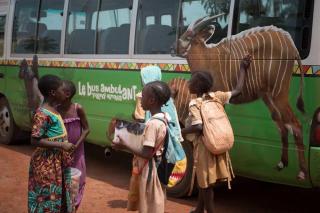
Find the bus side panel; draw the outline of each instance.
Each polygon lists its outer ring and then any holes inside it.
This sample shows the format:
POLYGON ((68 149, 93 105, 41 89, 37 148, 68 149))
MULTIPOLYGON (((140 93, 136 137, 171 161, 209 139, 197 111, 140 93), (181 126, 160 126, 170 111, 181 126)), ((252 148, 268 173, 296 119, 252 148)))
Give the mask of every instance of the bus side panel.
POLYGON ((320 187, 320 147, 310 147, 310 174, 312 183, 314 187, 320 187))
POLYGON ((5 78, 6 84, 4 95, 5 95, 9 103, 14 119, 15 122, 21 129, 26 130, 30 129, 30 119, 31 114, 28 108, 27 107, 27 98, 26 91, 24 83, 24 80, 19 78, 19 67, 15 66, 7 66, 6 69, 6 74, 5 78))
POLYGON ((1 66, 0 64, 0 94, 4 94, 6 81, 5 80, 7 76, 6 75, 6 66, 1 66))
MULTIPOLYGON (((71 79, 76 85, 77 89, 77 94, 74 101, 81 103, 85 109, 88 117, 90 128, 94 134, 89 134, 88 138, 88 142, 94 143, 103 146, 111 144, 106 137, 106 133, 109 122, 114 117, 128 120, 132 120, 132 113, 134 112, 135 104, 135 95, 141 91, 141 87, 140 72, 134 71, 128 71, 96 70, 77 69, 73 72, 67 69, 65 75, 72 73, 74 73, 73 77, 69 76, 63 76, 67 79, 71 79)), ((166 81, 179 75, 178 73, 163 73, 163 80, 166 81)))
MULTIPOLYGON (((141 89, 140 71, 111 70, 80 68, 66 68, 62 69, 54 68, 41 68, 41 75, 48 74, 54 74, 59 76, 63 79, 67 79, 73 81, 77 89, 77 92, 73 100, 74 102, 78 102, 84 107, 88 120, 91 131, 87 139, 88 142, 103 146, 110 145, 110 143, 106 137, 106 130, 111 119, 115 117, 128 120, 132 120, 132 115, 135 105, 135 96, 141 89)), ((163 80, 167 80, 181 75, 180 73, 163 73, 163 80)))
MULTIPOLYGON (((80 103, 85 109, 88 119, 91 131, 88 137, 88 142, 94 143, 103 146, 110 144, 106 137, 107 126, 111 119, 115 117, 130 120, 132 120, 132 115, 135 105, 135 96, 141 89, 140 72, 136 71, 110 70, 83 68, 65 68, 43 67, 39 67, 39 72, 40 76, 47 74, 57 75, 63 79, 67 79, 73 81, 77 89, 77 92, 73 101, 80 103)), ((0 69, 7 68, 6 80, 6 84, 1 84, 0 89, 2 88, 9 102, 15 122, 21 129, 30 130, 31 120, 31 113, 27 107, 27 99, 24 81, 18 77, 19 67, 15 66, 4 66, 0 69)), ((167 81, 175 77, 181 77, 181 73, 167 73, 163 72, 163 80, 167 81)), ((188 72, 185 76, 189 76, 188 72)))
MULTIPOLYGON (((320 107, 320 76, 317 76, 306 80, 304 88, 306 92, 305 93, 304 97, 307 108, 307 114, 313 115, 318 107, 320 107)), ((310 154, 309 158, 310 174, 311 180, 314 187, 320 187, 320 147, 312 147, 312 145, 309 149, 310 154)), ((311 122, 308 123, 308 125, 311 126, 311 122)))
MULTIPOLYGON (((288 167, 279 172, 276 168, 276 166, 280 160, 282 148, 281 137, 276 125, 272 120, 268 109, 261 99, 250 104, 227 106, 227 111, 233 127, 235 136, 235 145, 231 152, 232 161, 236 174, 249 177, 255 179, 278 183, 294 185, 302 187, 311 187, 310 180, 302 181, 298 181, 296 177, 299 171, 299 167, 295 142, 293 137, 289 132, 289 162, 288 167)), ((303 142, 305 146, 305 156, 306 164, 309 165, 309 135, 312 116, 316 107, 320 105, 320 99, 315 100, 313 93, 315 93, 316 83, 320 78, 305 78, 304 94, 304 98, 306 109, 306 115, 304 115, 296 109, 296 101, 299 93, 300 77, 293 77, 290 89, 289 101, 294 113, 303 126, 303 142)))

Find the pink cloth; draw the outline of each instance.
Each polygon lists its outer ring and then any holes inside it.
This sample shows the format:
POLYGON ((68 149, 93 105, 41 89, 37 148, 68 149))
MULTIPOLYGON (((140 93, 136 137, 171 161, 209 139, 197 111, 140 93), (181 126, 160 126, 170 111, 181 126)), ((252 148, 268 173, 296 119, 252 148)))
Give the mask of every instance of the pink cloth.
MULTIPOLYGON (((75 151, 73 156, 74 160, 72 165, 71 166, 80 170, 81 172, 80 182, 79 187, 79 191, 75 204, 76 208, 78 208, 81 202, 83 196, 85 183, 86 175, 85 155, 84 150, 84 143, 81 143, 75 151)), ((74 117, 76 118, 68 118, 64 119, 64 123, 67 131, 68 133, 68 141, 74 144, 76 144, 81 135, 81 131, 82 131, 80 119, 79 117, 74 117)))

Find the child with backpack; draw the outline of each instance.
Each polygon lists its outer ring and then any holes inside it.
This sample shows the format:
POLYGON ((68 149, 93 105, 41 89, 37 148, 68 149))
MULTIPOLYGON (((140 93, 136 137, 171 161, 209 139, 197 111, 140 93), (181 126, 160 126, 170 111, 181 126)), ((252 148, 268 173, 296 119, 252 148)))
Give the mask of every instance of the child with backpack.
POLYGON ((189 114, 191 122, 191 126, 182 129, 182 133, 185 137, 186 134, 195 133, 196 135, 194 142, 193 140, 194 150, 194 160, 195 172, 199 188, 199 195, 196 209, 190 212, 197 213, 204 212, 205 209, 208 213, 212 213, 214 208, 214 196, 213 185, 218 181, 228 181, 228 185, 230 189, 230 182, 234 175, 232 169, 231 162, 228 151, 232 147, 233 141, 233 134, 231 126, 225 113, 223 106, 235 97, 240 94, 243 86, 246 73, 251 61, 251 56, 247 55, 241 62, 239 80, 235 89, 228 92, 216 91, 218 92, 210 92, 213 86, 213 80, 211 76, 208 72, 199 71, 193 73, 189 82, 189 90, 191 94, 195 94, 197 98, 191 100, 189 104, 189 114))
MULTIPOLYGON (((173 98, 170 98, 167 103, 166 103, 161 107, 161 111, 167 114, 168 128, 170 136, 169 152, 173 152, 170 159, 168 159, 170 162, 175 164, 172 172, 172 176, 170 177, 168 187, 172 187, 178 183, 184 176, 186 171, 187 165, 187 159, 182 146, 183 138, 181 134, 181 129, 176 109, 173 98)), ((143 67, 140 72, 141 80, 143 86, 150 82, 157 81, 161 81, 162 75, 161 70, 158 66, 152 65, 148 65, 150 66, 143 67)), ((133 116, 136 121, 140 122, 144 122, 148 121, 151 117, 151 113, 148 111, 144 111, 141 106, 141 91, 136 96, 136 103, 135 110, 133 116)))
POLYGON ((160 81, 155 81, 145 85, 142 92, 141 106, 146 111, 150 111, 152 118, 147 121, 140 147, 135 144, 129 142, 131 141, 126 141, 119 137, 112 142, 112 147, 116 149, 121 149, 128 150, 136 156, 133 159, 134 171, 139 177, 139 203, 138 210, 142 213, 147 213, 151 212, 156 213, 164 213, 165 195, 165 188, 159 179, 157 166, 162 155, 167 132, 167 126, 164 121, 166 115, 161 111, 161 107, 169 100, 171 93, 167 84, 160 81))

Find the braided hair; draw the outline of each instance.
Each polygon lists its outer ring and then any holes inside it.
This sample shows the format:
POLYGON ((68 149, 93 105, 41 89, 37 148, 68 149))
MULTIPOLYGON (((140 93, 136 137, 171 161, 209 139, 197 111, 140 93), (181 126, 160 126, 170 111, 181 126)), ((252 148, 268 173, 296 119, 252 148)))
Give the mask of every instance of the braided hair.
POLYGON ((145 85, 145 87, 150 88, 153 95, 156 100, 160 106, 161 106, 167 103, 171 96, 171 91, 169 87, 165 82, 159 81, 154 81, 145 85))

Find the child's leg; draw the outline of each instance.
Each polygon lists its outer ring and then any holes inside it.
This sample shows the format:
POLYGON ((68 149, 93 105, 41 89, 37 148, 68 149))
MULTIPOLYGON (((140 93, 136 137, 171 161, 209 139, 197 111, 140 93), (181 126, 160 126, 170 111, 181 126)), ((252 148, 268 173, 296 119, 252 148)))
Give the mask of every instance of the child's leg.
POLYGON ((209 187, 201 190, 203 190, 203 195, 202 195, 203 197, 204 205, 207 212, 208 213, 213 213, 214 205, 214 192, 213 187, 209 187))
POLYGON ((198 193, 198 200, 196 208, 192 211, 190 212, 193 213, 203 213, 204 211, 204 202, 203 193, 203 189, 199 188, 198 187, 199 192, 198 193))

